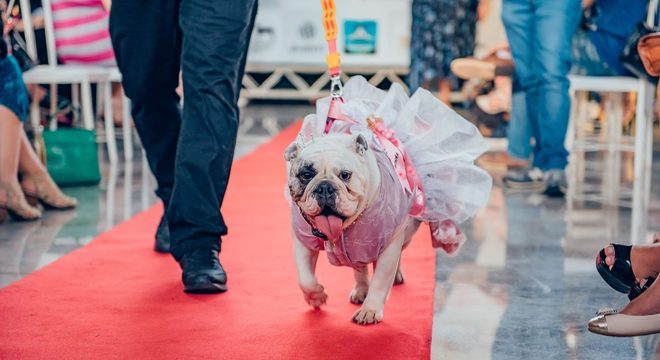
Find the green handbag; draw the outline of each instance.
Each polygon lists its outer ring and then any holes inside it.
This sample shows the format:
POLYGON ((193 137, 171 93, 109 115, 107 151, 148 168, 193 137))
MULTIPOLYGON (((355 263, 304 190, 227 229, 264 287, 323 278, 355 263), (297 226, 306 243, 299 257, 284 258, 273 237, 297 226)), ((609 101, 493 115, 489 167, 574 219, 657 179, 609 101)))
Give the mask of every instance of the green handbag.
POLYGON ((90 130, 75 128, 62 128, 55 130, 45 130, 42 135, 45 145, 46 162, 47 168, 51 176, 56 183, 61 186, 74 185, 95 185, 99 183, 101 179, 98 156, 98 150, 94 131, 90 130))

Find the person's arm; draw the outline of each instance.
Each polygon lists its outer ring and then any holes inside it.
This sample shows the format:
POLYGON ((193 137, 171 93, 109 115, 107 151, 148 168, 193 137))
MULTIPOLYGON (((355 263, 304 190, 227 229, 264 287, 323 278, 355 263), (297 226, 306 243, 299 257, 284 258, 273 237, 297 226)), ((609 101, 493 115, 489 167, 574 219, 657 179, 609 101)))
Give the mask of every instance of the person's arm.
POLYGON ((102 0, 103 6, 106 10, 107 11, 109 12, 111 8, 112 0, 102 0))

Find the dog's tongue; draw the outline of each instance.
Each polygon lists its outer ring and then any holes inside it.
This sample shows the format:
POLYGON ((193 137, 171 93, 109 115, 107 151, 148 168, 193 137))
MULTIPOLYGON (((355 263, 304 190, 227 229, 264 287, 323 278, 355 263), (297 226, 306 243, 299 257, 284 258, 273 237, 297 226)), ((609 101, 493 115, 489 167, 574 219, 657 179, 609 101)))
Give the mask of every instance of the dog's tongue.
POLYGON ((320 231, 328 237, 328 239, 337 239, 341 236, 342 230, 343 221, 339 217, 330 215, 331 216, 319 215, 314 218, 317 227, 319 231, 320 231))

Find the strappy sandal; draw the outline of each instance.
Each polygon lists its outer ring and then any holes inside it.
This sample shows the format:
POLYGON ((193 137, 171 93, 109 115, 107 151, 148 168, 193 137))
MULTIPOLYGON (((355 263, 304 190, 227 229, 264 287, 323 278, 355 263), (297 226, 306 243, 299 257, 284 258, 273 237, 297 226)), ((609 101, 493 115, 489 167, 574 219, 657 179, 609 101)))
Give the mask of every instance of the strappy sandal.
POLYGON ((77 200, 64 194, 61 191, 48 175, 24 175, 22 180, 23 188, 27 200, 33 207, 40 203, 47 209, 52 210, 66 210, 75 208, 77 205, 77 200), (34 186, 33 191, 27 191, 25 185, 26 181, 34 186))
POLYGON ((0 191, 4 196, 4 201, 0 203, 0 223, 6 221, 9 216, 16 221, 29 221, 38 220, 42 214, 40 210, 30 205, 26 200, 22 193, 18 193, 7 184, 0 183, 0 191))
POLYGON ((655 279, 651 277, 647 278, 645 284, 643 285, 636 281, 636 278, 633 272, 630 260, 630 253, 633 245, 612 244, 615 254, 615 260, 611 270, 606 263, 606 256, 604 247, 599 254, 600 260, 596 266, 599 273, 606 283, 611 287, 617 291, 628 294, 630 300, 636 298, 652 284, 655 279))

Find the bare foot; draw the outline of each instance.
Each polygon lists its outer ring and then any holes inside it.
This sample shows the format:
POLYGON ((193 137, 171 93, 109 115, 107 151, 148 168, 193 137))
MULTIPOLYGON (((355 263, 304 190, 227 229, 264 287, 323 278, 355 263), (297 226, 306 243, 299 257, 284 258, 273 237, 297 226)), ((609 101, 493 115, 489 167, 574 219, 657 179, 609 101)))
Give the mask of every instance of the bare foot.
POLYGON ((77 206, 77 199, 68 196, 64 194, 51 178, 49 174, 44 172, 40 174, 25 174, 21 184, 21 186, 24 192, 43 201, 50 206, 56 208, 73 208, 77 206))

